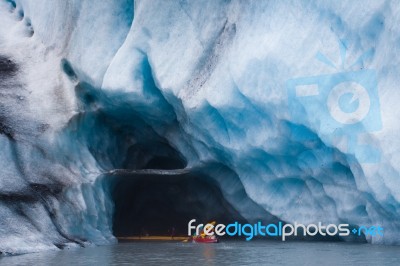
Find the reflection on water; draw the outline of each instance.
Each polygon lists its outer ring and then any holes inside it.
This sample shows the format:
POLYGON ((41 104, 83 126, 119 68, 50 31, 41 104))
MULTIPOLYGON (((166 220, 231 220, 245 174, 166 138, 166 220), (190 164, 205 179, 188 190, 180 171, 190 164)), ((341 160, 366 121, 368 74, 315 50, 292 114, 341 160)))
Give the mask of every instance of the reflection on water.
POLYGON ((208 244, 204 244, 200 246, 203 251, 203 257, 207 263, 212 263, 215 257, 215 245, 208 244))
POLYGON ((217 244, 203 244, 168 242, 144 242, 122 243, 118 245, 75 249, 55 252, 47 252, 0 258, 0 265, 71 265, 75 266, 84 265, 154 265, 158 264, 171 265, 287 265, 394 265, 400 265, 400 246, 381 246, 366 244, 333 243, 321 242, 290 242, 268 241, 228 241, 217 244))

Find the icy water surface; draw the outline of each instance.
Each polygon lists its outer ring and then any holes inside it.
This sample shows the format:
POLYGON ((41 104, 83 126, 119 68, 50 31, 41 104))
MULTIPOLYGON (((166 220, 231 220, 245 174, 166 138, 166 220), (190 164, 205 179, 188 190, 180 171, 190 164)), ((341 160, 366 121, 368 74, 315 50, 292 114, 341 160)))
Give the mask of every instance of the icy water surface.
POLYGON ((97 266, 106 265, 207 265, 400 265, 400 246, 382 246, 366 244, 333 243, 319 242, 289 242, 267 241, 254 241, 250 242, 240 241, 228 241, 217 244, 200 244, 169 242, 144 242, 122 243, 116 245, 86 248, 21 255, 1 258, 0 265, 70 265, 74 266, 85 265, 93 265, 97 266))

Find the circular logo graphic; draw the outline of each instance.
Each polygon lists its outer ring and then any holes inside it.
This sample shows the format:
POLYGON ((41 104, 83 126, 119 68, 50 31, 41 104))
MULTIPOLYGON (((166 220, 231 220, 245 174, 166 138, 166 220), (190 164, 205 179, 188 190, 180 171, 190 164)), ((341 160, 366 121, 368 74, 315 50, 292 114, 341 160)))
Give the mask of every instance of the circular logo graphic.
POLYGON ((364 87, 359 84, 355 82, 342 82, 335 86, 331 91, 328 97, 327 102, 327 106, 331 116, 340 123, 345 124, 354 124, 359 122, 363 120, 368 113, 370 108, 370 104, 371 104, 369 95, 367 91, 364 87))

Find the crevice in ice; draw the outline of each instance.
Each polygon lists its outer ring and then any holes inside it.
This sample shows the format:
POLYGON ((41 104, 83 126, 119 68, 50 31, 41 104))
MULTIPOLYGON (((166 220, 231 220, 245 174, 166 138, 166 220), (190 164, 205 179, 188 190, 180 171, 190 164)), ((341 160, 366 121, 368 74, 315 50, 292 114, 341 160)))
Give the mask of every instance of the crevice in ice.
POLYGON ((24 11, 21 9, 19 10, 18 10, 17 14, 17 18, 20 22, 21 21, 24 19, 25 15, 24 11))
POLYGON ((15 7, 17 6, 15 1, 13 0, 6 0, 6 2, 10 4, 13 8, 17 8, 15 7))
POLYGON ((67 59, 65 59, 65 58, 61 60, 61 65, 62 69, 66 75, 67 75, 70 80, 74 82, 78 81, 78 78, 70 63, 67 59))

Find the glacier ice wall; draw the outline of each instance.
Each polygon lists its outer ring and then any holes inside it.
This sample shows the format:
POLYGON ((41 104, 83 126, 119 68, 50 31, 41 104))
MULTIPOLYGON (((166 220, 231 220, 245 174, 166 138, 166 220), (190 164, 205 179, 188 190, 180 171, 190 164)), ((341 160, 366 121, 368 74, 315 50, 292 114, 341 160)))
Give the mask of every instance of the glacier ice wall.
MULTIPOLYGON (((187 169, 196 169, 216 180, 225 198, 248 220, 260 214, 259 207, 269 215, 288 222, 349 223, 355 225, 382 225, 385 231, 384 237, 366 238, 371 243, 398 244, 400 208, 400 141, 397 137, 400 127, 397 103, 400 99, 398 87, 400 44, 400 6, 394 1, 378 1, 343 3, 328 1, 323 3, 248 1, 58 1, 0 0, 0 143, 1 147, 0 176, 0 253, 17 253, 71 246, 113 243, 112 224, 113 203, 108 190, 111 170, 118 169, 141 169, 146 167, 154 156, 181 156, 187 169), (381 128, 369 132, 367 123, 361 122, 362 138, 377 149, 380 161, 364 162, 365 154, 347 148, 344 138, 332 141, 331 132, 324 130, 323 122, 314 118, 326 111, 325 99, 316 97, 311 105, 300 106, 293 117, 287 85, 290 79, 359 71, 371 68, 376 75, 381 128)), ((337 129, 347 131, 345 125, 337 129)))

